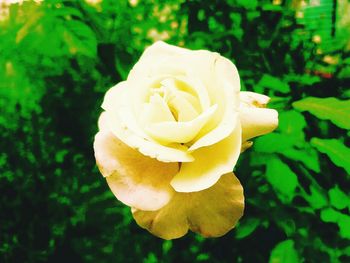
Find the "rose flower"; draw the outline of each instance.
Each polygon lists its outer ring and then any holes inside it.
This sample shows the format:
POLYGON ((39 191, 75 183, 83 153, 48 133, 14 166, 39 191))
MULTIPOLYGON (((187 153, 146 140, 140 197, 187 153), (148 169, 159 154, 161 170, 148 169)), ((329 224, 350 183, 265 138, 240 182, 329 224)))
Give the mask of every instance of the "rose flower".
POLYGON ((234 227, 244 210, 244 198, 242 186, 232 171, 241 152, 250 146, 250 138, 270 132, 277 127, 278 117, 276 110, 264 108, 270 98, 251 92, 240 92, 240 82, 237 70, 232 62, 216 53, 203 50, 194 51, 170 45, 163 42, 157 42, 145 50, 142 56, 129 73, 127 80, 119 83, 107 91, 102 105, 103 111, 99 119, 99 131, 95 137, 94 145, 95 157, 100 171, 117 199, 131 207, 132 214, 138 224, 156 236, 166 239, 178 238, 186 234, 189 229, 207 237, 222 236, 234 227))

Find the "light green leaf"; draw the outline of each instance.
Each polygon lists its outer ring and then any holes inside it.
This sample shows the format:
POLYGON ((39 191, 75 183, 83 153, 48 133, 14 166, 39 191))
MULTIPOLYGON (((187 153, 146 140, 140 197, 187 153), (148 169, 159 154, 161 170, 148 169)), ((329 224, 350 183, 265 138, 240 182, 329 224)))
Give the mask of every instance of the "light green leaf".
POLYGON ((266 177, 269 182, 274 188, 281 199, 283 201, 287 203, 292 201, 295 194, 295 190, 298 185, 298 179, 296 175, 289 167, 289 166, 277 158, 273 158, 267 162, 266 177))
POLYGON ((293 103, 293 107, 301 111, 309 111, 310 113, 323 120, 329 120, 339 127, 341 128, 350 129, 350 123, 349 119, 350 113, 350 100, 339 100, 333 97, 325 98, 307 97, 307 98, 297 101, 293 103))
POLYGON ((65 6, 62 8, 50 8, 50 10, 49 10, 51 14, 57 16, 57 17, 61 17, 64 19, 69 19, 73 17, 74 16, 80 19, 84 19, 82 18, 84 17, 82 13, 79 9, 71 7, 65 6))
POLYGON ((326 154, 331 160, 334 164, 345 169, 349 175, 350 173, 350 149, 344 145, 344 144, 339 141, 335 139, 326 139, 312 138, 311 141, 311 145, 315 147, 316 149, 322 153, 326 154))
POLYGON ((337 186, 329 190, 328 195, 329 193, 330 202, 332 206, 340 210, 341 210, 349 206, 350 206, 350 198, 337 186))
POLYGON ((282 242, 276 245, 276 246, 272 251, 270 256, 269 263, 293 263, 300 262, 299 259, 298 254, 295 248, 294 247, 294 241, 292 240, 286 240, 282 242))
POLYGON ((303 129, 307 126, 307 124, 304 117, 301 113, 294 110, 289 110, 291 111, 286 111, 279 113, 279 123, 278 130, 285 134, 301 139, 304 139, 304 133, 303 129))
POLYGON ((320 216, 322 221, 329 223, 330 222, 334 223, 338 222, 339 219, 342 214, 334 209, 332 208, 327 208, 322 210, 320 216))
POLYGON ((85 24, 79 21, 75 20, 68 20, 65 24, 65 28, 63 32, 63 39, 67 46, 69 51, 72 55, 79 54, 79 53, 86 56, 94 58, 97 54, 97 42, 96 37, 93 31, 85 24))
POLYGON ((255 231, 255 229, 259 226, 260 222, 260 220, 256 218, 250 218, 246 220, 245 220, 237 227, 236 234, 236 238, 239 239, 245 238, 255 231))
POLYGON ((264 74, 263 76, 257 85, 260 86, 268 88, 282 93, 286 93, 290 92, 290 88, 289 85, 278 78, 275 77, 270 75, 264 74))

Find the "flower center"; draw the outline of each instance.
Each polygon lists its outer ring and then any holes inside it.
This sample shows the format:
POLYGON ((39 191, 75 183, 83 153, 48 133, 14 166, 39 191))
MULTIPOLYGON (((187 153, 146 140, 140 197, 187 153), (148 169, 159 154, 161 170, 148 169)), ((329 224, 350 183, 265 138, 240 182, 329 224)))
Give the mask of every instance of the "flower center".
POLYGON ((163 78, 152 85, 149 90, 149 96, 147 100, 144 104, 139 119, 146 133, 154 139, 163 144, 176 143, 186 144, 192 141, 211 118, 217 109, 217 105, 210 106, 209 101, 203 92, 199 88, 195 86, 196 82, 191 82, 184 78, 168 78, 163 78))
POLYGON ((168 108, 175 121, 188 121, 192 120, 197 117, 201 113, 201 109, 199 101, 190 85, 185 82, 184 81, 172 78, 165 78, 155 87, 151 89, 151 101, 153 96, 160 96, 168 108))

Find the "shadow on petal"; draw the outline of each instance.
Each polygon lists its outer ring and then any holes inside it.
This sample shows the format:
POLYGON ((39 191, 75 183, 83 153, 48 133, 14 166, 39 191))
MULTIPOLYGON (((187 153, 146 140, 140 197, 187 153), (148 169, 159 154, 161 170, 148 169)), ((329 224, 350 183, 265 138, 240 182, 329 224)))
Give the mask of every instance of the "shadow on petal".
POLYGON ((139 209, 148 210, 155 210, 159 209, 168 203, 174 193, 174 191, 170 185, 170 181, 178 171, 179 167, 178 163, 165 163, 143 155, 136 150, 126 145, 110 132, 105 130, 97 133, 94 143, 95 157, 100 171, 106 178, 108 184, 115 196, 122 202, 129 206, 135 207, 139 209))
POLYGON ((241 148, 241 128, 238 122, 236 127, 230 135, 218 143, 208 147, 201 148, 193 152, 193 155, 196 161, 189 163, 183 163, 179 171, 172 180, 171 184, 177 192, 191 192, 200 191, 209 188, 217 182, 222 175, 232 171, 239 157, 241 148))
POLYGON ((243 215, 244 205, 244 200, 243 189, 239 181, 232 172, 222 176, 218 182, 212 187, 202 191, 189 193, 180 193, 176 192, 169 203, 162 208, 156 211, 144 211, 132 208, 133 216, 138 224, 153 234, 164 239, 170 239, 179 238, 186 234, 189 229, 206 237, 218 237, 225 234, 234 227, 239 219, 243 215))

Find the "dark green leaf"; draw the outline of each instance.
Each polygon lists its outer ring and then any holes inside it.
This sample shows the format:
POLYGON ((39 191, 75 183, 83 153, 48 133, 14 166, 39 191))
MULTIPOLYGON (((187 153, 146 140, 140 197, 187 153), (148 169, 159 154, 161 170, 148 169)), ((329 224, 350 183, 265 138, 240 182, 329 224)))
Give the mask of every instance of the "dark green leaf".
POLYGON ((327 206, 328 202, 326 195, 324 194, 315 187, 312 185, 311 184, 310 189, 311 195, 305 197, 310 204, 314 209, 319 209, 324 207, 327 206))

